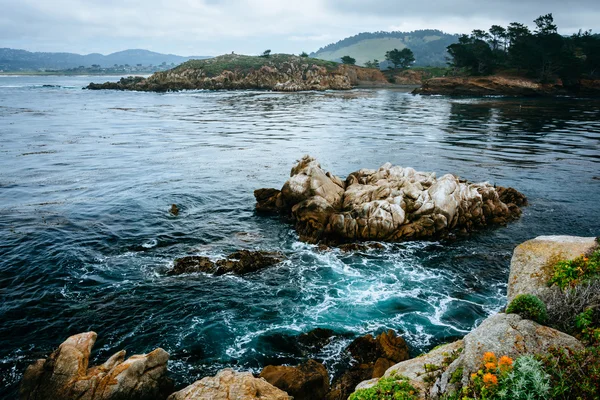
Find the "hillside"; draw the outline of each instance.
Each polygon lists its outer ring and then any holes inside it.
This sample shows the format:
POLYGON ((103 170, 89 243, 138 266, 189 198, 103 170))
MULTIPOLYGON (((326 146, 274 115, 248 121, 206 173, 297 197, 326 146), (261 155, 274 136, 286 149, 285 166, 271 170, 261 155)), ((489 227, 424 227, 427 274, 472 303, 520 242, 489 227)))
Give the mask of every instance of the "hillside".
POLYGON ((170 70, 158 72, 147 78, 135 77, 124 78, 117 82, 108 82, 101 84, 92 83, 86 88, 94 90, 105 89, 166 92, 184 90, 227 90, 254 89, 284 91, 327 90, 347 90, 360 84, 379 85, 388 85, 386 78, 380 70, 340 64, 334 62, 286 54, 274 54, 268 57, 228 54, 204 60, 190 60, 170 70))
POLYGON ((447 52, 445 47, 458 41, 458 35, 451 35, 438 30, 419 30, 411 32, 387 32, 361 33, 326 46, 311 54, 311 57, 334 61, 338 61, 342 56, 349 55, 357 60, 357 64, 362 65, 367 61, 375 59, 384 61, 386 52, 395 48, 400 50, 406 47, 410 48, 415 55, 416 60, 415 65, 420 66, 441 66, 446 65, 447 52))
POLYGON ((145 66, 150 65, 159 65, 163 63, 170 64, 180 64, 191 59, 203 59, 209 57, 201 56, 194 56, 186 57, 170 54, 163 54, 140 49, 134 49, 126 50, 106 55, 95 53, 84 55, 72 53, 32 52, 24 50, 5 48, 0 48, 0 70, 7 71, 18 71, 23 70, 27 71, 43 69, 63 69, 76 68, 80 66, 89 67, 93 65, 99 65, 102 67, 111 67, 115 65, 134 65, 141 64, 145 66))

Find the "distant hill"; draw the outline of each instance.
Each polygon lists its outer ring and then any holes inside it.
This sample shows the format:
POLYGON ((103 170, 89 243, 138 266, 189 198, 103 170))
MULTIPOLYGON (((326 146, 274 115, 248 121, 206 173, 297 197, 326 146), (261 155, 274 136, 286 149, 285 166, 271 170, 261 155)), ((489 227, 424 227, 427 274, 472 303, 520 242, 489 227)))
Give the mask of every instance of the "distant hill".
POLYGON ((341 57, 348 55, 356 59, 358 65, 363 65, 367 61, 377 59, 381 62, 385 60, 385 53, 395 48, 400 50, 407 47, 413 51, 416 60, 414 65, 421 66, 439 66, 446 65, 446 47, 458 41, 459 35, 448 34, 438 30, 419 30, 411 32, 369 32, 361 33, 326 46, 311 54, 311 57, 334 61, 340 61, 341 57))
POLYGON ((63 69, 76 68, 80 66, 89 67, 93 65, 99 65, 102 67, 111 67, 115 65, 123 65, 128 64, 133 66, 139 64, 144 66, 153 65, 159 65, 164 62, 168 65, 173 64, 180 64, 191 59, 204 59, 210 57, 202 56, 196 56, 184 57, 171 54, 163 54, 140 49, 136 49, 126 50, 106 55, 95 53, 84 55, 69 53, 31 52, 24 50, 5 48, 0 48, 0 70, 7 71, 50 69, 63 69))

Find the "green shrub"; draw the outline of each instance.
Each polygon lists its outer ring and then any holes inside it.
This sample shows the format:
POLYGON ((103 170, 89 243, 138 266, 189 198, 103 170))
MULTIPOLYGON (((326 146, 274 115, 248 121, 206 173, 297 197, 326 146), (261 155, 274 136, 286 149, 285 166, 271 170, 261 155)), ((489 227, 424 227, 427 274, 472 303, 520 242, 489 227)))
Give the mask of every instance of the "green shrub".
POLYGON ((581 339, 588 343, 592 343, 596 342, 600 343, 600 323, 596 309, 592 307, 588 307, 585 311, 575 316, 575 325, 578 331, 577 333, 581 335, 581 339))
POLYGON ((547 320, 547 312, 545 304, 536 296, 528 294, 522 294, 515 297, 506 309, 506 313, 511 313, 518 314, 523 318, 533 320, 543 325, 547 320))
POLYGON ((349 400, 415 400, 419 399, 418 390, 411 385, 406 377, 393 375, 386 378, 381 378, 376 385, 370 388, 358 390, 349 396, 349 400))
POLYGON ((553 275, 548 283, 551 285, 555 284, 563 290, 567 287, 573 287, 583 282, 589 281, 592 278, 600 275, 600 249, 593 252, 589 257, 582 255, 572 260, 564 260, 557 263, 554 267, 553 275))
POLYGON ((552 399, 568 400, 591 399, 600 399, 600 346, 574 351, 563 348, 555 348, 549 349, 549 354, 537 357, 542 363, 546 372, 550 375, 551 389, 550 394, 552 399))
POLYGON ((547 399, 551 389, 550 382, 550 375, 545 372, 541 362, 535 359, 534 355, 525 355, 516 359, 513 370, 501 379, 499 383, 499 389, 497 393, 497 398, 501 399, 520 400, 526 400, 547 399))

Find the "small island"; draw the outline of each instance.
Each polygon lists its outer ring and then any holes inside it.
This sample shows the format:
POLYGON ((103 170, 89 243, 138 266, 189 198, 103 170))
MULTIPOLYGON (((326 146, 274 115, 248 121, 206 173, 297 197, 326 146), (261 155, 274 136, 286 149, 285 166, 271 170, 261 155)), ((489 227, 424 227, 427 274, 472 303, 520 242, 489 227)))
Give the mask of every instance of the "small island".
POLYGON ((374 68, 366 68, 306 57, 286 54, 270 54, 266 52, 261 56, 252 56, 233 54, 224 55, 204 60, 190 60, 172 69, 155 73, 148 78, 136 77, 123 78, 117 82, 108 82, 100 84, 92 83, 86 87, 92 90, 106 89, 161 92, 187 90, 225 90, 256 89, 282 91, 329 90, 348 90, 360 85, 377 86, 390 85, 382 72, 374 68))

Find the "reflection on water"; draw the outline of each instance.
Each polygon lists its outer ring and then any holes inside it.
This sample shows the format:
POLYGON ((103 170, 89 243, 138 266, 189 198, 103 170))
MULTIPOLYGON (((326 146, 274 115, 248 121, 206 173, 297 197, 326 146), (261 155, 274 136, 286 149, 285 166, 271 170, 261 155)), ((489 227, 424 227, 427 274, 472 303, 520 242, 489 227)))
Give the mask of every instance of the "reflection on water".
POLYGON ((295 363, 308 356, 323 360, 333 373, 346 361, 338 353, 354 336, 392 328, 402 332, 415 354, 466 333, 485 317, 503 307, 510 257, 515 244, 541 234, 597 235, 600 149, 600 102, 582 99, 528 99, 420 97, 394 90, 364 90, 318 93, 224 92, 191 92, 162 94, 80 90, 91 78, 55 77, 0 77, 0 298, 0 397, 12 396, 26 364, 45 355, 69 335, 88 330, 98 331, 99 339, 94 356, 99 361, 123 347, 130 353, 146 352, 160 345, 172 355, 171 371, 180 386, 226 366, 257 370, 267 363, 295 363), (363 253, 322 252, 299 241, 291 226, 276 218, 256 216, 252 191, 261 187, 281 187, 293 163, 305 153, 318 158, 326 169, 343 176, 362 167, 375 168, 387 161, 441 174, 454 173, 471 180, 488 180, 521 190, 531 199, 522 219, 504 228, 482 232, 470 238, 448 243, 405 243, 363 253), (289 259, 278 266, 246 277, 193 275, 165 277, 173 258, 191 253, 219 257, 239 248, 283 251, 289 259), (339 337, 318 354, 303 354, 294 345, 296 335, 318 327, 334 329, 339 337), (181 208, 177 218, 168 212, 171 203, 181 208))

